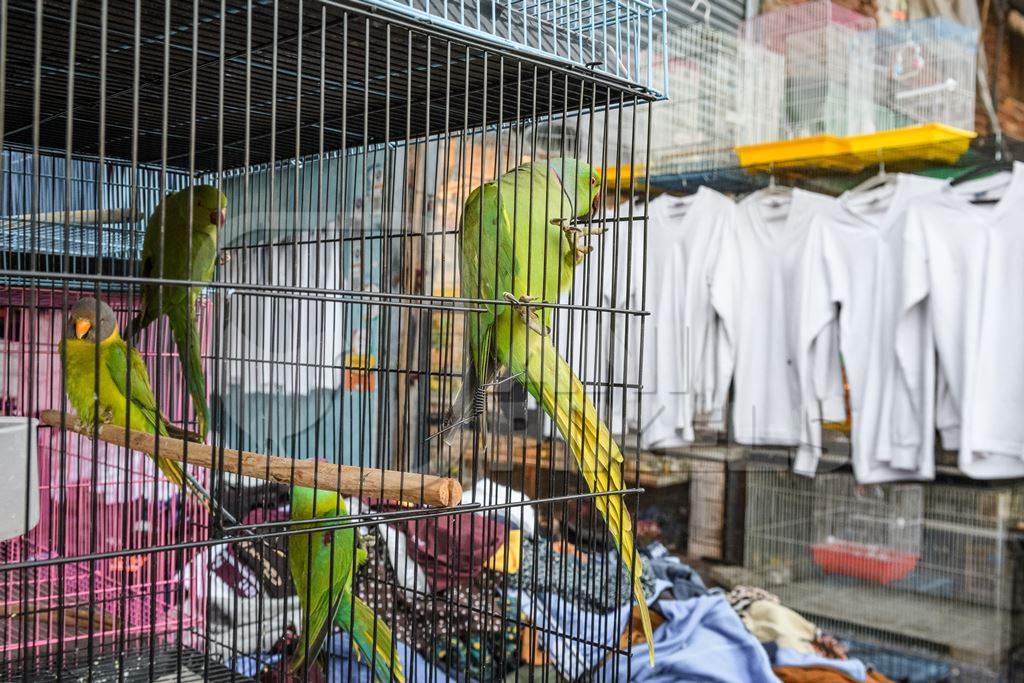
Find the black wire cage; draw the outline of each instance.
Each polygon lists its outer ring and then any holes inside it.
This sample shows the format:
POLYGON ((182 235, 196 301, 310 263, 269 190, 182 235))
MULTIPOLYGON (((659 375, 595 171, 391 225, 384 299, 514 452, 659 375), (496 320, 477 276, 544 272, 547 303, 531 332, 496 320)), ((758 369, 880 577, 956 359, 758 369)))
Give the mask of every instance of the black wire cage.
MULTIPOLYGON (((644 333, 645 204, 635 179, 648 156, 649 104, 663 95, 664 76, 656 70, 666 10, 645 0, 465 0, 330 2, 325 0, 61 1, 0 0, 0 222, 0 448, 6 457, 0 532, 0 678, 50 680, 382 680, 375 658, 400 662, 404 680, 623 680, 629 677, 632 586, 642 564, 605 523, 602 500, 622 497, 627 511, 636 511, 636 466, 625 423, 641 413, 638 377, 644 333), (532 315, 581 383, 583 395, 627 455, 605 467, 611 491, 593 491, 554 421, 528 391, 525 374, 502 367, 471 394, 468 418, 448 417, 470 363, 468 318, 512 306, 504 297, 460 293, 460 234, 477 189, 528 163, 548 160, 558 174, 568 158, 595 169, 594 207, 561 224, 563 242, 579 246, 573 282, 558 295, 515 305, 525 321, 532 315), (376 657, 363 654, 341 618, 324 636, 319 656, 300 640, 311 623, 290 568, 290 543, 302 535, 329 543, 348 537, 355 567, 346 590, 371 608, 393 638, 371 630, 376 657), (212 277, 170 274, 175 252, 193 262, 199 243, 165 236, 156 266, 146 269, 145 235, 156 217, 170 226, 168 194, 186 195, 188 222, 207 207, 195 198, 203 185, 223 192, 212 277), (89 364, 70 360, 86 297, 108 304, 129 356, 138 352, 162 429, 141 430, 130 420, 140 401, 137 367, 102 377, 107 340, 93 344, 89 364), (185 338, 199 348, 207 407, 191 397, 176 333, 170 324, 175 291, 194 291, 195 326, 185 338), (347 508, 312 530, 291 518, 292 484, 343 494, 347 508), (74 418, 73 395, 91 363, 93 419, 74 418), (148 455, 179 459, 191 478, 190 486, 176 487, 148 455), (132 322, 147 297, 163 315, 136 337, 132 322), (127 418, 103 405, 118 380, 126 390, 127 418), (296 658, 308 655, 316 666, 293 668, 296 658)), ((533 216, 542 198, 514 196, 515 210, 533 216)), ((98 329, 107 315, 92 301, 98 329)))

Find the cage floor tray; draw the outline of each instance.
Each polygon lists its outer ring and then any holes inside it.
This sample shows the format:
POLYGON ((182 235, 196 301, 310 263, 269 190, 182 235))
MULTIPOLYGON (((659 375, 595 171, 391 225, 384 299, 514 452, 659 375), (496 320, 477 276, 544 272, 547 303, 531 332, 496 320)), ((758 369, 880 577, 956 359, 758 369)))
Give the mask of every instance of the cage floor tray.
POLYGON ((887 584, 905 577, 916 567, 920 555, 883 547, 845 541, 822 542, 812 545, 813 561, 827 573, 845 575, 882 584, 887 584))
POLYGON ((847 168, 850 164, 849 145, 845 139, 831 135, 818 135, 775 142, 741 146, 736 147, 736 152, 740 165, 747 168, 784 168, 808 166, 831 168, 847 168))
POLYGON ((974 132, 938 123, 931 123, 908 127, 868 134, 846 137, 846 141, 849 146, 849 152, 864 165, 870 165, 883 161, 888 163, 913 160, 930 161, 949 164, 955 163, 967 150, 971 141, 978 134, 974 132))

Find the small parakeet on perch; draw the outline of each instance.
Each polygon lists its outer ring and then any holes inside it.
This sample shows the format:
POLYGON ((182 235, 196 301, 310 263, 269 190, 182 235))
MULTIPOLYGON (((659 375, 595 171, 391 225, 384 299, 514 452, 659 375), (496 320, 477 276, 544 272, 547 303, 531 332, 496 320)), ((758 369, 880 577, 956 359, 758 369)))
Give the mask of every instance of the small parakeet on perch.
MULTIPOLYGON (((148 220, 142 250, 141 277, 208 282, 212 280, 217 259, 219 229, 226 221, 227 197, 216 188, 208 185, 198 185, 177 191, 165 197, 148 220)), ((199 286, 162 285, 155 283, 142 286, 142 309, 129 328, 132 341, 137 342, 142 330, 162 314, 166 314, 184 372, 185 381, 196 411, 200 435, 205 437, 208 427, 208 407, 206 399, 206 382, 200 354, 200 342, 196 311, 196 301, 200 293, 199 286)))
MULTIPOLYGON (((320 656, 334 624, 349 633, 362 660, 373 668, 378 683, 405 682, 402 668, 394 649, 390 630, 383 620, 377 618, 372 608, 353 594, 352 589, 355 572, 367 557, 366 551, 359 543, 355 529, 351 528, 317 531, 317 523, 295 525, 294 529, 311 529, 310 533, 289 535, 289 567, 300 601, 304 618, 293 664, 293 672, 300 674, 305 671, 307 659, 320 656)), ((337 523, 337 518, 348 514, 342 498, 336 492, 294 486, 291 497, 291 520, 310 520, 330 518, 325 524, 337 523)))
MULTIPOLYGON (((65 375, 65 390, 81 424, 88 426, 99 417, 99 421, 150 434, 179 438, 191 436, 172 426, 160 412, 151 388, 147 370, 137 350, 131 349, 120 336, 114 313, 106 303, 87 297, 77 301, 70 310, 60 346, 65 375)), ((167 478, 179 487, 187 482, 209 506, 209 495, 183 468, 180 463, 160 457, 156 463, 167 478)))
MULTIPOLYGON (((445 428, 451 441, 451 427, 479 410, 476 395, 504 369, 520 381, 554 422, 575 459, 589 490, 598 493, 624 488, 622 470, 623 456, 581 383, 551 341, 548 332, 552 310, 531 307, 534 302, 557 303, 560 294, 572 286, 574 269, 593 248, 580 245, 580 237, 605 233, 605 229, 574 225, 574 221, 587 215, 599 202, 600 173, 585 163, 567 157, 527 163, 472 191, 465 204, 461 228, 461 292, 464 297, 506 302, 483 305, 487 312, 466 314, 469 366, 445 428)), ((595 505, 606 522, 624 563, 629 564, 635 555, 631 520, 621 495, 596 496, 595 505)), ((640 610, 652 665, 654 660, 652 629, 637 561, 633 577, 633 591, 640 610)))

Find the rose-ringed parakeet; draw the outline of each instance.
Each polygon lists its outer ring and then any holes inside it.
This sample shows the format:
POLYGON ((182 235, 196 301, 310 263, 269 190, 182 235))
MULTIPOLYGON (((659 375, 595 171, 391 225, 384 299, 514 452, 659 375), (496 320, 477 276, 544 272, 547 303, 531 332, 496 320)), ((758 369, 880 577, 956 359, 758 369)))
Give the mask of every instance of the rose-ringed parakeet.
MULTIPOLYGON (((317 523, 295 525, 294 529, 310 529, 310 533, 289 535, 289 566, 304 616, 293 664, 293 671, 300 675, 306 670, 308 660, 320 656, 334 624, 350 634, 360 658, 374 670, 375 679, 380 683, 405 682, 401 665, 395 653, 390 629, 368 605, 352 593, 354 574, 367 557, 354 528, 317 531, 317 523)), ((348 514, 342 498, 336 492, 294 486, 291 497, 291 520, 309 520, 328 518, 327 525, 348 514)))
MULTIPOLYGON (((141 257, 141 277, 208 282, 212 280, 217 258, 219 228, 226 222, 227 197, 216 188, 208 185, 198 185, 179 190, 166 197, 148 219, 141 257)), ((183 369, 186 385, 196 411, 200 436, 206 437, 208 422, 208 407, 206 399, 206 382, 200 355, 200 343, 196 312, 196 301, 200 293, 200 286, 147 284, 142 285, 142 309, 129 328, 132 341, 137 342, 141 331, 163 313, 167 315, 183 369)))
MULTIPOLYGON (((579 245, 580 237, 605 232, 603 228, 576 227, 572 222, 587 215, 599 201, 600 175, 597 170, 575 159, 559 158, 524 164, 473 191, 468 198, 462 215, 460 279, 462 297, 504 302, 483 305, 487 312, 466 314, 469 367, 446 430, 476 410, 474 396, 498 375, 500 367, 519 380, 552 419, 574 457, 589 490, 598 493, 624 488, 622 470, 623 456, 577 377, 547 335, 552 310, 532 307, 532 302, 558 303, 559 294, 571 288, 574 269, 593 247, 579 245)), ((627 566, 635 555, 631 520, 621 495, 596 496, 595 505, 604 518, 627 566)), ((653 637, 638 561, 633 574, 633 587, 653 663, 653 637)))
MULTIPOLYGON (((109 423, 135 431, 179 438, 189 435, 169 424, 160 411, 150 385, 148 373, 140 355, 121 338, 113 311, 106 303, 87 296, 77 301, 70 310, 60 347, 65 376, 65 391, 81 425, 89 426, 98 418, 101 423, 109 423)), ((187 482, 208 505, 209 495, 184 469, 180 463, 160 457, 157 464, 166 477, 179 487, 187 482)))

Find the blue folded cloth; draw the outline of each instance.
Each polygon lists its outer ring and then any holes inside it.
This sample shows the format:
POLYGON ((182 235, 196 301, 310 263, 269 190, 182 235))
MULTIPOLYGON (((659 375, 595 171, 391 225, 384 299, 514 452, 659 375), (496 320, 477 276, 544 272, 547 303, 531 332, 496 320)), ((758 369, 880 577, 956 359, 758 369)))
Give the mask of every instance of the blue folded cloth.
POLYGON ((772 671, 771 664, 763 647, 747 630, 740 619, 722 595, 710 594, 688 600, 663 600, 658 603, 658 609, 667 621, 654 631, 656 662, 653 668, 648 665, 647 644, 636 645, 627 655, 616 655, 604 665, 603 680, 626 680, 653 683, 681 683, 685 682, 716 683, 777 683, 778 679, 772 671))

